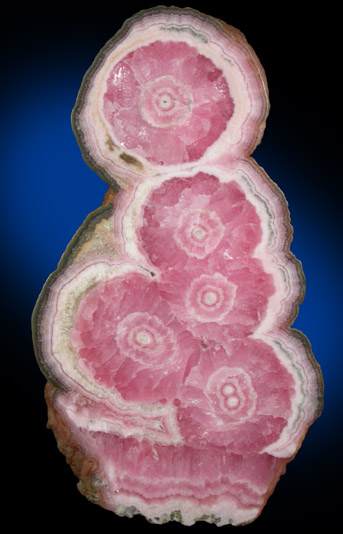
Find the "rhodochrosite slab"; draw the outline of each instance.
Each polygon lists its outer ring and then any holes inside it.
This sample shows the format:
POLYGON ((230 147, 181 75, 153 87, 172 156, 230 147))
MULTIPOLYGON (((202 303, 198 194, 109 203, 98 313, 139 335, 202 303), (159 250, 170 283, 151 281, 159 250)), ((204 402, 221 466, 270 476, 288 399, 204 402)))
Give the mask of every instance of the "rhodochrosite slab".
POLYGON ((134 16, 105 47, 86 76, 73 114, 74 128, 86 159, 111 186, 103 206, 89 216, 68 247, 56 272, 49 278, 36 305, 33 318, 35 349, 40 366, 48 379, 46 398, 49 409, 49 426, 54 430, 58 445, 80 480, 78 487, 87 498, 121 515, 141 514, 155 523, 177 520, 189 526, 199 519, 218 524, 245 524, 257 518, 284 469, 298 449, 309 426, 321 411, 322 377, 305 336, 290 328, 304 294, 303 269, 288 250, 292 233, 285 199, 279 189, 248 156, 261 138, 268 109, 266 80, 260 63, 240 32, 191 9, 157 8, 134 16), (117 183, 123 188, 113 195, 117 183))

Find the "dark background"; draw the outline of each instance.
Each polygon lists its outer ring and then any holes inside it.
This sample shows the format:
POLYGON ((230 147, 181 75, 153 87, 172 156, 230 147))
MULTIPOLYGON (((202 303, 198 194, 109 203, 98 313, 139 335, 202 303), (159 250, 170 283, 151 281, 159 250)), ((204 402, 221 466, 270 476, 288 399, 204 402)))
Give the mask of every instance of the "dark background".
MULTIPOLYGON (((70 126, 70 116, 83 75, 102 46, 121 26, 125 19, 140 9, 159 4, 152 2, 122 2, 123 6, 96 6, 79 10, 68 8, 12 11, 2 17, 1 146, 1 271, 4 332, 2 342, 5 362, 3 416, 4 424, 3 483, 9 501, 3 509, 9 513, 13 532, 17 527, 45 529, 52 525, 65 531, 128 528, 132 526, 148 532, 188 532, 186 527, 176 523, 160 526, 150 525, 141 518, 120 518, 86 501, 76 490, 76 479, 58 451, 51 431, 46 429, 46 409, 43 397, 44 378, 36 364, 31 341, 30 318, 34 304, 47 277, 53 271, 72 236, 89 212, 100 206, 107 187, 84 162, 70 126)), ((320 12, 313 8, 299 12, 300 3, 255 3, 252 9, 242 3, 210 2, 206 5, 192 1, 176 3, 181 7, 188 5, 222 19, 241 30, 255 50, 266 71, 271 96, 271 111, 262 143, 253 156, 284 192, 289 202, 294 233, 291 250, 302 261, 307 281, 307 292, 294 326, 309 336, 314 353, 322 368, 325 384, 325 407, 322 415, 310 429, 297 457, 288 467, 262 514, 254 523, 242 528, 248 533, 297 531, 325 527, 331 533, 341 511, 338 499, 342 477, 342 279, 341 183, 338 169, 342 140, 339 136, 342 94, 334 22, 340 15, 326 2, 320 12)), ((190 531, 215 532, 217 527, 203 523, 190 527, 190 531)))

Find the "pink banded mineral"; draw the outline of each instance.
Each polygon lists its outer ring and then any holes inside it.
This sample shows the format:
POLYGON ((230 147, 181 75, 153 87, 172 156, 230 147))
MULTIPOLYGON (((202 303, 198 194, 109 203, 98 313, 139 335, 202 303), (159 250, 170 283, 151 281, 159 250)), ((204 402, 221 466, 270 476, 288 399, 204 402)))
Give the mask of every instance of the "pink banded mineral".
POLYGON ((188 525, 201 520, 219 524, 247 524, 258 516, 286 466, 298 450, 308 428, 321 411, 322 393, 321 374, 305 336, 290 328, 305 290, 301 266, 288 250, 292 233, 286 201, 278 188, 249 156, 262 137, 269 106, 265 74, 256 56, 240 31, 191 9, 159 8, 138 13, 104 48, 85 77, 73 114, 73 127, 85 159, 111 185, 102 207, 89 216, 68 248, 56 272, 48 280, 37 303, 33 317, 35 351, 47 380, 46 397, 49 409, 49 423, 67 460, 80 480, 79 489, 89 499, 120 515, 141 514, 154 523, 176 520, 188 525))
POLYGON ((189 46, 186 42, 156 40, 146 46, 142 46, 126 55, 115 65, 107 79, 107 90, 104 96, 104 115, 116 139, 128 149, 134 149, 136 154, 144 157, 150 162, 162 165, 179 164, 198 160, 226 128, 227 124, 233 113, 233 104, 223 72, 207 57, 199 53, 196 47, 189 46))

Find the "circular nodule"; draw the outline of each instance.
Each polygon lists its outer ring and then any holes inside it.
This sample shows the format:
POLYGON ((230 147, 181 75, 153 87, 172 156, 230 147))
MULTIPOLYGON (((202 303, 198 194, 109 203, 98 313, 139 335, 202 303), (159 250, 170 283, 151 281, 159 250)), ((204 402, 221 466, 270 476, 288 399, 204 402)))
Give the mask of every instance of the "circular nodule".
POLYGON ((135 339, 136 343, 142 346, 142 347, 150 345, 152 341, 151 335, 150 333, 143 330, 140 330, 136 335, 135 339))
POLYGON ((103 116, 116 143, 139 158, 146 158, 151 164, 168 165, 182 164, 199 160, 221 135, 225 131, 234 111, 234 104, 224 72, 209 58, 200 53, 197 49, 182 41, 162 41, 157 40, 130 52, 114 65, 107 77, 102 109, 103 116))
POLYGON ((240 401, 238 397, 236 396, 229 396, 226 401, 227 406, 229 409, 234 408, 235 408, 239 405, 240 401))
POLYGON ((222 394, 226 397, 227 397, 235 393, 236 389, 232 384, 225 384, 222 389, 222 394))
POLYGON ((206 237, 208 232, 207 231, 205 227, 201 226, 197 226, 193 228, 191 234, 194 240, 202 242, 206 237))

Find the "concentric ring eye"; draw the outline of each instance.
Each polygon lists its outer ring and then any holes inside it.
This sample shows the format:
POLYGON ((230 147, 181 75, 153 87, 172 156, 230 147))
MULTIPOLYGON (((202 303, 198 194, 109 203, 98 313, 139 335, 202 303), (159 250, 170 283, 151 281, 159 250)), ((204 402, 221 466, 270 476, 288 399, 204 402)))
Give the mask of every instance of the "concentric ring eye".
POLYGON ((137 344, 144 348, 151 345, 153 341, 153 337, 149 331, 143 329, 138 331, 135 336, 135 340, 137 344))
POLYGON ((228 280, 218 272, 214 276, 202 275, 192 281, 187 298, 187 310, 189 314, 200 322, 223 321, 233 307, 237 286, 228 280))
POLYGON ((194 257, 199 259, 203 259, 209 255, 218 245, 223 237, 225 228, 220 219, 215 212, 205 209, 193 209, 181 216, 174 234, 174 238, 177 243, 186 253, 190 257, 194 257))
POLYGON ((192 101, 189 91, 178 83, 176 79, 170 76, 165 76, 156 79, 151 82, 147 83, 142 92, 140 104, 140 113, 143 120, 151 126, 159 128, 167 128, 184 123, 191 111, 192 101))
POLYGON ((257 395, 253 387, 251 379, 247 372, 240 368, 236 367, 230 367, 226 366, 218 369, 210 376, 207 382, 206 389, 207 394, 217 414, 221 413, 225 421, 227 416, 230 422, 239 423, 251 417, 255 410, 256 406, 257 395))
POLYGON ((167 327, 157 318, 145 312, 134 312, 127 316, 118 323, 116 333, 116 341, 122 353, 137 361, 146 365, 159 365, 164 363, 166 351, 170 357, 174 354, 173 342, 175 346, 175 337, 172 331, 167 327))

